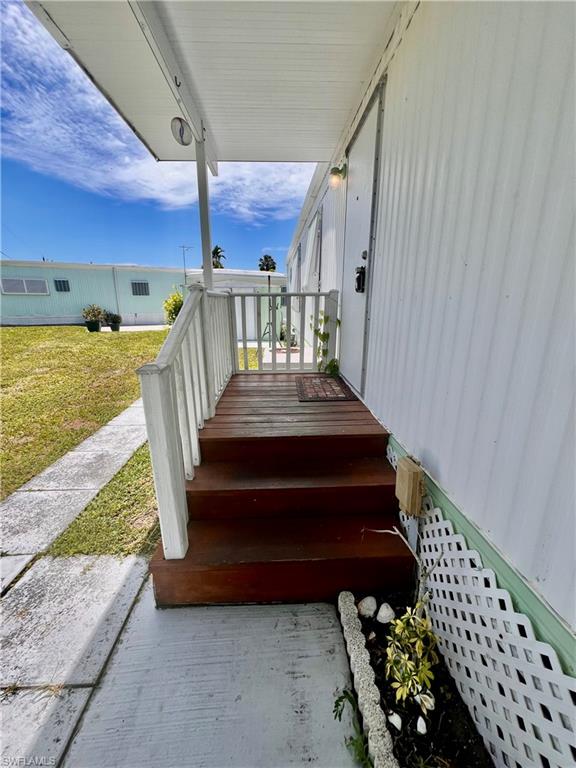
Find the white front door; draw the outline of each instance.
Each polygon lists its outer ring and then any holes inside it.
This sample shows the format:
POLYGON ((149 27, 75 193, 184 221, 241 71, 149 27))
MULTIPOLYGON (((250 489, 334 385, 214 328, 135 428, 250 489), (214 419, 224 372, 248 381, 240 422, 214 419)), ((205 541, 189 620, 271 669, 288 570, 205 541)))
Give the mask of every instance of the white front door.
POLYGON ((374 181, 374 165, 380 100, 376 98, 349 150, 347 165, 347 192, 345 240, 343 270, 340 340, 340 369, 343 376, 356 391, 361 392, 368 286, 366 280, 362 292, 362 268, 365 276, 368 271, 368 260, 370 245, 374 181))

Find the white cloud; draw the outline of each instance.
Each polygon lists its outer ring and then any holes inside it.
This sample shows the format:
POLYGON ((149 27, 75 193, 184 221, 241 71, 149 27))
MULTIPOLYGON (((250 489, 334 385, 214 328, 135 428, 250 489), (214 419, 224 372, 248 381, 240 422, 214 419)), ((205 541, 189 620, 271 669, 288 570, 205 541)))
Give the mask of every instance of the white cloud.
MULTIPOLYGON (((191 205, 197 201, 194 165, 189 163, 157 163, 75 63, 59 46, 19 0, 0 0, 3 32, 2 73, 2 154, 24 163, 39 172, 59 178, 89 191, 130 200, 148 201, 169 209, 191 205)), ((240 220, 257 224, 268 219, 288 219, 298 214, 314 169, 313 165, 292 163, 220 163, 220 176, 210 180, 213 207, 240 220)))

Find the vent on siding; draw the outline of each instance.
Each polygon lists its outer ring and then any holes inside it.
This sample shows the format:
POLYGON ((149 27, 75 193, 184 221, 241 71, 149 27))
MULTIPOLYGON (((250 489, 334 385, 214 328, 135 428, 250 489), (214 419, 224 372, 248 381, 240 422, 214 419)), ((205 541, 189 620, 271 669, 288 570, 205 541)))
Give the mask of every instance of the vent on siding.
POLYGON ((56 292, 70 292, 70 287, 69 280, 65 279, 54 279, 54 284, 56 292))
POLYGON ((1 289, 3 294, 28 294, 45 295, 49 294, 47 281, 43 279, 8 278, 2 278, 1 283, 1 289))
POLYGON ((149 283, 146 281, 132 281, 131 286, 132 284, 132 295, 137 296, 150 296, 149 289, 149 283))

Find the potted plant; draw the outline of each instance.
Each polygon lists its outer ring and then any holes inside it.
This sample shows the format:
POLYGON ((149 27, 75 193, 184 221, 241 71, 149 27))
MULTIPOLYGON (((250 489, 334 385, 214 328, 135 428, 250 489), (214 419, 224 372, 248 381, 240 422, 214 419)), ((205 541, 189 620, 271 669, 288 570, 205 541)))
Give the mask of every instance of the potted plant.
POLYGON ((93 304, 86 307, 82 310, 82 314, 85 321, 85 325, 89 332, 99 332, 101 328, 101 324, 103 320, 103 310, 98 306, 93 304))
POLYGON ((107 311, 104 314, 104 319, 106 323, 110 328, 111 332, 112 331, 118 332, 120 329, 120 325, 122 321, 121 315, 107 311))

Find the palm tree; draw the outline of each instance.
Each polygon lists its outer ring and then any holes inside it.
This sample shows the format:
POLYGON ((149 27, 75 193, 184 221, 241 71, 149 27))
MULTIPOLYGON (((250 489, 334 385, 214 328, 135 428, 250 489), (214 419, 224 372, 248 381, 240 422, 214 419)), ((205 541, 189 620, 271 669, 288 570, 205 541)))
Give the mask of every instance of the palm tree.
POLYGON ((215 245, 212 250, 212 265, 214 269, 223 269, 222 259, 225 259, 224 253, 224 249, 218 245, 215 245))
POLYGON ((259 261, 259 271, 265 271, 276 272, 276 263, 272 256, 268 254, 264 254, 259 261))

